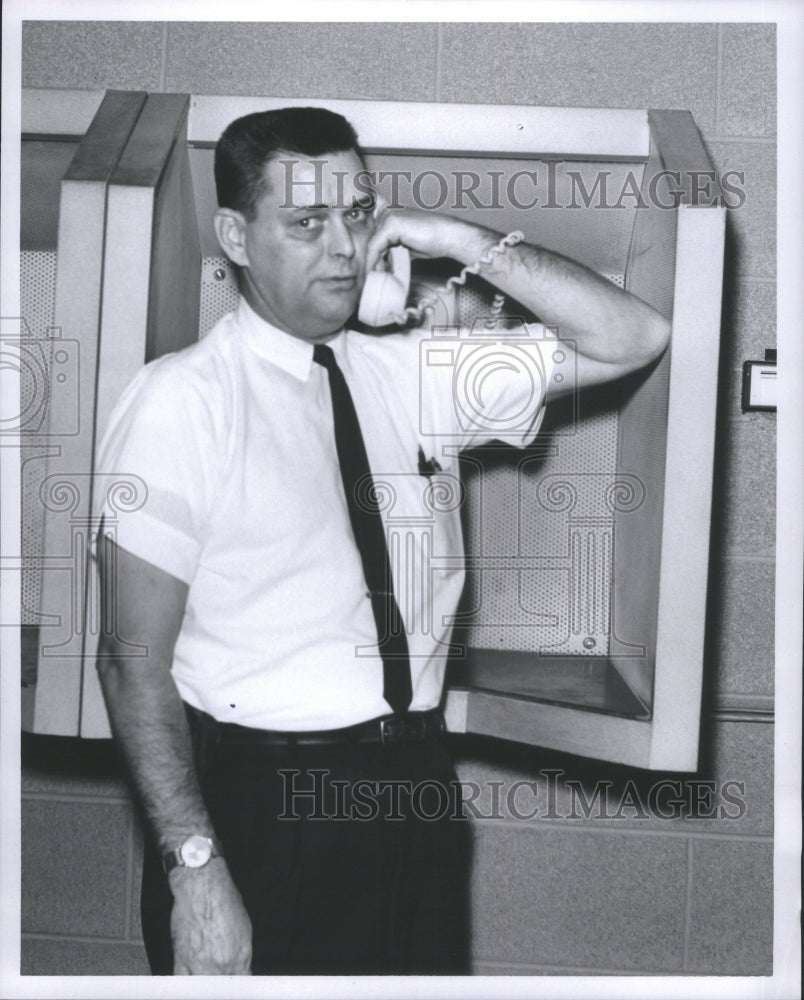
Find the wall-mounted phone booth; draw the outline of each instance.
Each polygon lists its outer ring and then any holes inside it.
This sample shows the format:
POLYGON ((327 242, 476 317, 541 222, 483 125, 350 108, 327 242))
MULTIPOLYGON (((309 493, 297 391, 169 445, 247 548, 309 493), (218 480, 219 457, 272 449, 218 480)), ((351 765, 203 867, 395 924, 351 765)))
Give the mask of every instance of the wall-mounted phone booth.
MULTIPOLYGON (((446 705, 448 727, 653 769, 694 770, 697 764, 707 583, 725 213, 713 168, 690 114, 683 111, 611 110, 210 97, 169 94, 32 91, 23 93, 21 280, 22 284, 23 588, 24 609, 23 725, 32 732, 100 737, 110 734, 92 660, 102 623, 87 573, 86 546, 97 526, 91 518, 93 491, 106 490, 113 511, 137 502, 138 484, 121 475, 108 484, 91 478, 94 451, 114 401, 142 363, 201 337, 237 301, 234 275, 217 247, 210 220, 216 206, 212 173, 213 145, 228 122, 250 111, 293 104, 318 104, 343 113, 354 123, 376 176, 397 177, 390 201, 453 212, 502 232, 522 230, 527 240, 579 260, 650 303, 672 320, 672 348, 650 372, 554 408, 535 443, 523 451, 493 444, 463 456, 468 582, 456 626, 446 705)), ((433 321, 488 331, 496 320, 489 287, 478 280, 438 305, 433 321)), ((413 296, 433 277, 433 269, 414 264, 413 296)))

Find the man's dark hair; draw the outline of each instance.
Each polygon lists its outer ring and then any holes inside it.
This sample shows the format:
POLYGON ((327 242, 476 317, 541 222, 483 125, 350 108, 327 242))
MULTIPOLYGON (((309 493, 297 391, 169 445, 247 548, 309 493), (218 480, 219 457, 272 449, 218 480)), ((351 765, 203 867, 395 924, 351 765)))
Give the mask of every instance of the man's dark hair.
POLYGON ((263 170, 267 163, 278 155, 287 153, 315 157, 331 152, 355 151, 362 161, 363 157, 355 130, 345 117, 326 109, 314 107, 290 107, 246 115, 234 121, 226 128, 217 144, 215 154, 215 180, 219 206, 239 211, 250 221, 255 217, 257 202, 267 188, 263 170))

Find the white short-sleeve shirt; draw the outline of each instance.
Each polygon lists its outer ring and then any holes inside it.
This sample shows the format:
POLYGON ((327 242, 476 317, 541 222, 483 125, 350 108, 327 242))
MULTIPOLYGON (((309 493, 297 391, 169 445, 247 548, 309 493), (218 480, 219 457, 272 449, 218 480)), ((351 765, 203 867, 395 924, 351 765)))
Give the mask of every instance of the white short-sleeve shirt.
MULTIPOLYGON (((124 510, 98 499, 106 530, 121 547, 189 584, 189 595, 171 669, 182 699, 220 720, 263 728, 293 730, 338 728, 388 713, 375 624, 347 509, 336 452, 327 371, 312 361, 312 345, 264 322, 243 300, 200 343, 146 365, 119 400, 103 439, 96 468, 108 483, 117 479, 141 483, 140 500, 124 510)), ((347 330, 329 342, 351 390, 382 509, 396 594, 408 633, 413 687, 412 710, 426 710, 439 704, 454 615, 464 580, 457 454, 461 449, 498 438, 523 446, 536 435, 542 416, 552 354, 542 327, 525 327, 510 338, 426 331, 372 337, 347 330)))

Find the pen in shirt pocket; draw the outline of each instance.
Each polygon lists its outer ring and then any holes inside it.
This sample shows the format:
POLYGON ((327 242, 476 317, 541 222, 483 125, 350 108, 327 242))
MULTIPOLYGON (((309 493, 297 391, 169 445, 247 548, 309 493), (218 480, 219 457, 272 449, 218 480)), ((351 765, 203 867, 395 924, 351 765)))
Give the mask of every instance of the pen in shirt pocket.
POLYGON ((437 472, 442 472, 443 470, 438 461, 434 458, 427 460, 420 444, 418 450, 418 470, 419 474, 429 478, 437 472))

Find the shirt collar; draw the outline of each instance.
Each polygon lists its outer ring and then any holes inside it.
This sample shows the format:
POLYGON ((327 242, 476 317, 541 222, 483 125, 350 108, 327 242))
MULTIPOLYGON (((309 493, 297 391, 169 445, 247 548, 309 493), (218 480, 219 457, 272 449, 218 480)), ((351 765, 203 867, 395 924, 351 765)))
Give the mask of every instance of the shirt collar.
MULTIPOLYGON (((299 380, 304 382, 308 380, 313 363, 313 343, 293 336, 278 328, 258 315, 241 295, 235 316, 235 321, 247 345, 256 353, 299 380)), ((346 332, 342 330, 327 343, 338 354, 343 356, 346 348, 346 332)))

